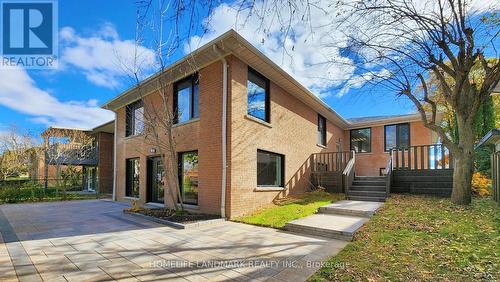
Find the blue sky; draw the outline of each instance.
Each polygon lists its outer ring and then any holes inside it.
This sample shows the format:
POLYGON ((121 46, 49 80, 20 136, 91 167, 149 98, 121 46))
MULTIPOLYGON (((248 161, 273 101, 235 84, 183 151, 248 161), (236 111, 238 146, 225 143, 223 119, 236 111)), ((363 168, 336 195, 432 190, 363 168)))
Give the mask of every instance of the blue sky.
MULTIPOLYGON (((135 1, 104 1, 89 0, 85 1, 59 1, 58 8, 61 67, 57 70, 0 70, 0 130, 13 124, 37 133, 50 125, 89 128, 109 120, 114 116, 109 112, 99 109, 100 105, 119 94, 130 85, 130 80, 116 64, 116 57, 130 56, 132 50, 135 31, 135 1)), ((339 84, 307 77, 308 73, 322 73, 325 69, 308 67, 309 62, 314 64, 317 46, 298 44, 292 60, 283 57, 272 38, 263 43, 259 36, 252 36, 254 31, 252 26, 234 26, 234 20, 222 4, 214 10, 211 31, 202 38, 193 37, 171 60, 177 59, 197 46, 222 33, 230 27, 236 28, 243 36, 277 63, 285 66, 285 70, 321 97, 324 101, 345 118, 367 116, 409 113, 415 111, 410 102, 402 98, 396 99, 393 93, 389 93, 383 89, 361 84, 347 88, 339 84)), ((352 79, 355 73, 339 68, 331 68, 327 70, 336 79, 352 79)), ((146 60, 154 60, 146 43, 143 47, 146 60)))

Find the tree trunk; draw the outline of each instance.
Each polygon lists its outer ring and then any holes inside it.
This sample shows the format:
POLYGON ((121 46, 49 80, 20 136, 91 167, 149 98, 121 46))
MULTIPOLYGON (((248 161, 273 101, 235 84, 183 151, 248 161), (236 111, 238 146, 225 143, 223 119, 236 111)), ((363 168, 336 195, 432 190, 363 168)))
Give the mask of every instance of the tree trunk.
POLYGON ((453 189, 451 197, 451 201, 456 204, 467 205, 471 203, 471 186, 473 170, 473 163, 474 165, 473 157, 467 154, 454 155, 453 189))
POLYGON ((458 150, 453 152, 454 163, 453 184, 453 188, 451 197, 451 201, 456 204, 465 205, 469 205, 471 202, 471 194, 472 176, 474 168, 474 147, 475 135, 474 128, 471 123, 469 117, 466 115, 461 115, 457 113, 457 127, 459 135, 458 150))

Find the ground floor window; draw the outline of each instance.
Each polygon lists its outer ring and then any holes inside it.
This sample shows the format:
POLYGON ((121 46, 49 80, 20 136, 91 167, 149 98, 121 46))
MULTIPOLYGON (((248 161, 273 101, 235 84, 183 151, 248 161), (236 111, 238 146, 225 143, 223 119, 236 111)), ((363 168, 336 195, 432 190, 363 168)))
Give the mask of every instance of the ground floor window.
POLYGON ((185 152, 179 153, 179 182, 183 203, 197 205, 198 203, 198 151, 192 151, 190 152, 185 152))
POLYGON ((130 197, 139 198, 139 187, 140 169, 140 165, 139 158, 132 158, 126 160, 126 191, 125 196, 130 197))
POLYGON ((257 186, 265 186, 284 187, 284 157, 283 155, 265 151, 261 150, 257 150, 257 186))

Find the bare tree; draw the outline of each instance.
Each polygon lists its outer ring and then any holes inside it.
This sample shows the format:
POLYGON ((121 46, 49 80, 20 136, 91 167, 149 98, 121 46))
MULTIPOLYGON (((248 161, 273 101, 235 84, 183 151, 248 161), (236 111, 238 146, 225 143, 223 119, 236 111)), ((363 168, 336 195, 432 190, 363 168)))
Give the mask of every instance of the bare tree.
MULTIPOLYGON (((500 31, 499 23, 488 25, 468 6, 468 1, 456 0, 448 0, 428 1, 424 3, 410 0, 389 0, 371 2, 357 1, 353 3, 341 2, 339 8, 344 8, 346 12, 339 28, 346 28, 350 44, 346 47, 356 58, 355 63, 364 66, 369 64, 378 66, 378 74, 374 74, 388 87, 398 95, 406 97, 413 102, 420 113, 425 126, 437 133, 441 141, 450 151, 454 159, 454 179, 452 195, 452 201, 457 204, 469 204, 471 200, 471 183, 473 170, 475 134, 473 124, 481 104, 487 101, 490 89, 500 80, 500 64, 497 60, 487 61, 485 53, 494 50, 494 43, 500 31), (446 102, 456 114, 456 123, 459 138, 458 142, 454 142, 437 118, 438 104, 432 97, 433 90, 427 83, 429 76, 434 76, 446 102), (476 64, 480 65, 485 75, 480 86, 471 73, 476 64), (368 23, 362 26, 355 24, 362 19, 370 19, 368 23), (426 111, 427 106, 431 111, 426 111)), ((498 58, 498 53, 494 52, 494 56, 498 58)))
MULTIPOLYGON (((167 197, 176 209, 184 209, 183 199, 178 179, 178 157, 176 147, 176 137, 174 131, 174 127, 182 113, 182 109, 174 108, 173 93, 173 82, 171 78, 176 76, 167 69, 168 64, 172 63, 178 53, 183 51, 184 43, 192 36, 194 31, 203 34, 204 30, 197 30, 200 26, 195 20, 211 13, 213 0, 192 0, 188 1, 178 0, 153 2, 149 0, 137 2, 136 37, 136 47, 132 67, 123 63, 122 68, 131 77, 143 107, 138 112, 126 111, 127 118, 140 126, 140 132, 143 136, 145 142, 153 147, 161 159, 163 177, 161 184, 167 197), (154 52, 154 61, 144 59, 139 49, 145 44, 149 45, 154 52), (150 79, 144 82, 144 74, 155 73, 150 79), (150 42, 144 41, 145 34, 150 38, 150 42)), ((196 60, 189 60, 192 73, 197 70, 196 60)))
POLYGON ((481 105, 487 101, 490 89, 500 80, 500 68, 499 55, 495 47, 499 45, 500 23, 498 15, 498 3, 489 4, 464 0, 383 0, 377 1, 341 0, 330 3, 319 1, 309 1, 305 2, 289 0, 290 1, 270 1, 276 4, 258 5, 247 5, 246 9, 257 10, 257 14, 279 19, 275 23, 281 25, 281 29, 285 34, 289 32, 294 22, 301 19, 309 24, 311 36, 326 37, 324 48, 336 47, 343 55, 325 59, 324 64, 346 65, 356 68, 357 77, 367 82, 383 86, 398 97, 405 97, 413 103, 420 114, 426 127, 437 133, 442 143, 450 150, 454 160, 454 171, 452 201, 457 204, 469 204, 471 200, 471 183, 473 170, 475 133, 473 125, 481 105), (456 125, 459 139, 454 142, 443 125, 438 120, 439 102, 433 94, 437 87, 441 90, 444 101, 456 115, 456 125), (310 17, 311 10, 321 11, 328 20, 321 22, 321 29, 328 28, 341 34, 334 39, 329 33, 317 34, 314 19, 310 17), (474 67, 484 74, 480 83, 473 74, 474 67), (277 5, 284 7, 288 6, 290 11, 273 8, 277 5), (433 85, 427 83, 432 76, 438 82, 433 85))
POLYGON ((30 133, 26 132, 22 132, 15 126, 11 126, 8 130, 0 134, 0 178, 4 179, 9 176, 19 176, 30 172, 31 161, 33 154, 36 154, 36 141, 30 133))

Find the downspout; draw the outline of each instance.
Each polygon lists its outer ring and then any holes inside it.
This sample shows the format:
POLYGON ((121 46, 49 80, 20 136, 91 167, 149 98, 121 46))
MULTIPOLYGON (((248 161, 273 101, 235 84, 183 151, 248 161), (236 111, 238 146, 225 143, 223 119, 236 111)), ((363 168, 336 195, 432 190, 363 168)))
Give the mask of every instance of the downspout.
POLYGON ((117 115, 115 111, 114 130, 114 135, 113 154, 113 185, 112 200, 115 201, 117 200, 116 193, 116 188, 117 168, 117 158, 116 153, 117 149, 117 115))
POLYGON ((224 218, 226 217, 225 209, 226 193, 227 169, 227 79, 227 61, 221 53, 219 49, 216 45, 213 45, 214 52, 218 54, 223 64, 223 79, 222 116, 222 164, 221 199, 221 217, 224 218))

